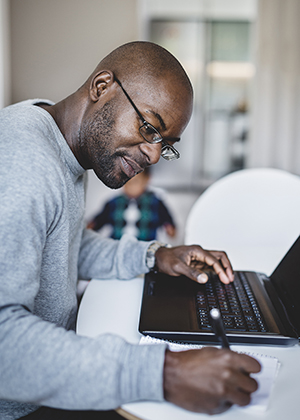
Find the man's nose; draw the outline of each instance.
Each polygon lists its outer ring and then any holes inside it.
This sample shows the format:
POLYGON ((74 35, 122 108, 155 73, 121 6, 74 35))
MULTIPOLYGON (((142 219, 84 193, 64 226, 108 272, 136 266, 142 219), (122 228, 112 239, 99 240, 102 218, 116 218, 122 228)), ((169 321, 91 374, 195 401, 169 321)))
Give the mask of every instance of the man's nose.
POLYGON ((143 151, 141 152, 147 156, 147 160, 151 165, 155 164, 159 161, 161 154, 161 150, 162 146, 161 143, 150 143, 144 142, 140 144, 140 150, 143 151))

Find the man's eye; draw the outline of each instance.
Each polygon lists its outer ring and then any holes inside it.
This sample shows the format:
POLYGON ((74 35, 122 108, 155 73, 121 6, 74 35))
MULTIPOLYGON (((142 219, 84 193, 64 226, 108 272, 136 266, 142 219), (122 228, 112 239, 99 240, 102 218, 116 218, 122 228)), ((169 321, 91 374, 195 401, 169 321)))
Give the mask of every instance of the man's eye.
POLYGON ((158 134, 154 128, 148 125, 146 127, 145 125, 145 130, 147 135, 149 135, 158 134))
POLYGON ((141 127, 140 128, 140 132, 145 139, 149 142, 154 143, 160 142, 162 139, 161 135, 159 133, 154 127, 149 124, 145 124, 141 127))

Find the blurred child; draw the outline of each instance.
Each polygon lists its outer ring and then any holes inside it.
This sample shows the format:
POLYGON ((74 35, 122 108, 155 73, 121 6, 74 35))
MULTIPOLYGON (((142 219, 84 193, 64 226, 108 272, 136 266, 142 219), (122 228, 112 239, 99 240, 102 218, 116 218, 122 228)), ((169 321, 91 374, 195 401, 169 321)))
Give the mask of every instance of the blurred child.
POLYGON ((147 241, 157 239, 157 235, 159 228, 163 228, 169 237, 173 238, 176 234, 176 228, 173 219, 163 201, 148 186, 150 178, 150 169, 146 168, 145 170, 131 179, 123 186, 121 194, 115 197, 106 203, 103 209, 88 225, 89 228, 98 231, 104 226, 109 225, 111 229, 110 237, 119 240, 124 233, 130 234, 141 240, 147 241))

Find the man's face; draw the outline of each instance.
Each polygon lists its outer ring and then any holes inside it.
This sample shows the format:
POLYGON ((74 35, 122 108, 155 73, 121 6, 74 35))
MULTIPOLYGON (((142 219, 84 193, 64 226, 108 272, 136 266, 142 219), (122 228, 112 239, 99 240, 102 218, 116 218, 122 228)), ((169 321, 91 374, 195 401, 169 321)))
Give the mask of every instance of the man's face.
POLYGON ((82 125, 79 135, 80 147, 86 150, 89 156, 90 165, 93 169, 100 180, 107 186, 114 189, 122 187, 131 177, 123 171, 118 170, 120 160, 125 158, 126 154, 126 150, 118 150, 115 146, 116 140, 119 136, 116 132, 116 124, 114 114, 113 100, 112 100, 104 104, 103 108, 94 113, 91 117, 85 120, 82 125))
MULTIPOLYGON (((139 129, 142 123, 136 112, 120 88, 118 94, 111 99, 102 106, 85 116, 79 134, 79 141, 80 149, 84 151, 85 162, 88 162, 88 168, 92 168, 100 180, 107 186, 114 189, 122 187, 127 181, 140 172, 147 166, 157 163, 160 157, 161 143, 153 144, 147 143, 140 134, 139 129)), ((150 100, 142 101, 142 94, 136 104, 146 121, 152 124, 161 134, 166 142, 176 145, 176 141, 180 136, 189 119, 191 111, 191 100, 188 105, 183 100, 181 105, 172 101, 170 95, 157 95, 151 106, 151 97, 156 95, 148 95, 150 100), (174 111, 174 102, 177 106, 174 111)))

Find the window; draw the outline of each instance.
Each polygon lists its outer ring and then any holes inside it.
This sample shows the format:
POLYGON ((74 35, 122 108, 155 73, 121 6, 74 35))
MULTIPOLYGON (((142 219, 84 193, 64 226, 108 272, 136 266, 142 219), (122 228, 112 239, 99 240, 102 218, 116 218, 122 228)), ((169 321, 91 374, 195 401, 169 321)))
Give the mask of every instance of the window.
MULTIPOLYGON (((193 84, 195 95, 193 116, 184 134, 179 149, 182 158, 167 167, 160 161, 153 174, 159 184, 164 178, 164 187, 171 187, 176 185, 180 187, 203 188, 225 174, 246 166, 248 134, 250 129, 251 101, 251 82, 255 72, 252 44, 255 15, 255 2, 230 2, 234 9, 228 11, 225 0, 221 2, 215 1, 216 8, 205 11, 205 7, 195 10, 191 7, 196 2, 186 1, 186 8, 180 3, 180 12, 176 13, 176 1, 167 7, 168 0, 160 0, 162 5, 156 10, 144 11, 144 38, 163 46, 177 57, 187 72, 193 84), (248 10, 236 10, 248 6, 248 10)), ((209 4, 202 1, 202 5, 209 4)))

